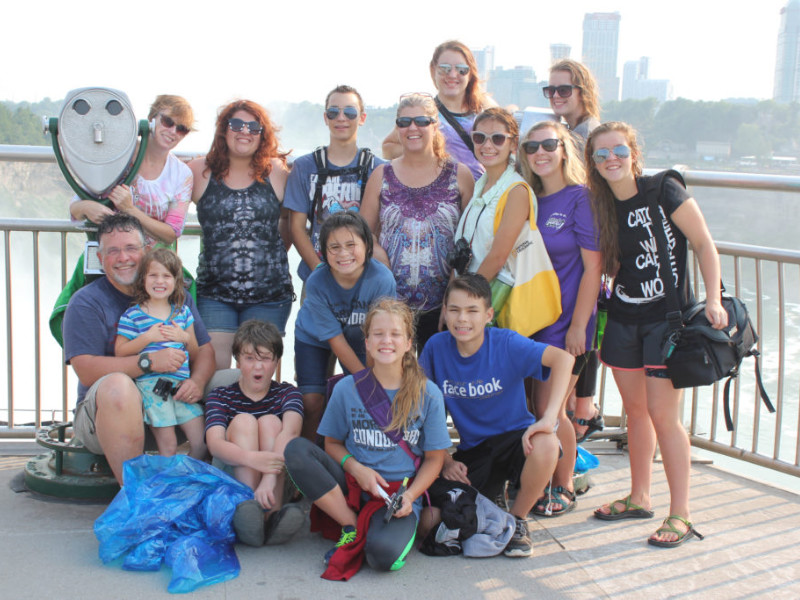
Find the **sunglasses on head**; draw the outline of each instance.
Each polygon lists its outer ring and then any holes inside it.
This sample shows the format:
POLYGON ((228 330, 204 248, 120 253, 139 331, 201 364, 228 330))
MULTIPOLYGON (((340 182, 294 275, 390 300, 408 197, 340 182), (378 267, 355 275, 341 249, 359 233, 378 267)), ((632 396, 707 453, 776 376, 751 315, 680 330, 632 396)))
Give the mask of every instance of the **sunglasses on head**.
POLYGON ((551 138, 540 141, 527 141, 522 144, 522 148, 525 153, 531 155, 536 153, 540 146, 547 152, 554 152, 561 143, 561 140, 555 138, 551 138))
POLYGON ((427 127, 431 124, 437 122, 435 118, 428 116, 418 116, 414 117, 398 117, 396 120, 396 126, 399 128, 406 128, 410 126, 412 122, 418 127, 427 127))
POLYGON ((439 70, 443 75, 448 75, 454 68, 460 76, 464 76, 468 75, 470 71, 470 67, 466 64, 461 63, 453 65, 448 63, 441 63, 437 65, 439 70))
POLYGON ((610 149, 608 148, 598 148, 593 152, 592 157, 596 164, 601 164, 607 160, 610 156, 613 153, 616 158, 623 159, 630 157, 631 152, 629 147, 625 145, 617 145, 610 149))
POLYGON ((238 118, 230 118, 228 121, 228 126, 231 131, 236 132, 241 132, 246 127, 249 133, 253 135, 260 134, 264 127, 256 120, 247 122, 238 118))
POLYGON ((474 144, 480 146, 490 139, 493 145, 497 147, 504 145, 507 139, 514 137, 512 135, 504 133, 498 133, 488 134, 478 131, 473 131, 471 134, 471 138, 474 144))
POLYGON ((330 120, 334 120, 338 117, 340 113, 344 113, 344 116, 349 120, 353 120, 357 118, 359 114, 358 109, 353 106, 347 106, 343 108, 333 106, 326 109, 325 113, 326 117, 330 120))
POLYGON ((159 114, 161 125, 167 129, 174 127, 176 128, 176 132, 181 135, 185 135, 189 133, 190 129, 186 126, 182 124, 177 124, 174 119, 168 116, 163 114, 159 114))
POLYGON ((566 85, 550 86, 546 86, 542 88, 545 98, 550 99, 557 95, 562 98, 567 98, 571 96, 573 92, 573 89, 581 89, 580 86, 564 84, 566 85))

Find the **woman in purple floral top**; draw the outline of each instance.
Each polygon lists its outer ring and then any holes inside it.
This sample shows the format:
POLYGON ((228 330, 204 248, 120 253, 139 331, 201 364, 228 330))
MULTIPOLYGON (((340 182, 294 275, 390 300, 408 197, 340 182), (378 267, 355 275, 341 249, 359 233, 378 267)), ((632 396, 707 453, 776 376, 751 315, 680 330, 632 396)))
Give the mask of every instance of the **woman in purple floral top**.
POLYGON ((444 150, 444 139, 439 130, 436 105, 431 97, 423 94, 408 94, 400 98, 396 123, 403 149, 403 155, 375 169, 368 182, 360 211, 377 239, 375 257, 389 266, 396 278, 398 298, 403 299, 417 314, 417 350, 421 350, 428 338, 438 331, 441 306, 450 271, 446 258, 454 243, 454 233, 462 210, 471 197, 475 181, 467 167, 450 159, 444 150))

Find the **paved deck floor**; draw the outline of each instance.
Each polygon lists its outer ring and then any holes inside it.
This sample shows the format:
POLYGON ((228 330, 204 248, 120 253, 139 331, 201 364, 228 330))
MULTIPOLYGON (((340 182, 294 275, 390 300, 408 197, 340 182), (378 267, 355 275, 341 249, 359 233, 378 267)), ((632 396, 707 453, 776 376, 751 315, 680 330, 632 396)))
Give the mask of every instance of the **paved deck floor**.
MULTIPOLYGON (((236 579, 193 592, 192 598, 322 599, 329 598, 503 600, 521 599, 624 598, 800 598, 800 495, 756 483, 705 464, 692 466, 693 519, 706 540, 693 539, 676 549, 651 548, 645 540, 667 513, 668 493, 662 467, 657 463, 654 468, 653 500, 656 519, 605 523, 592 518, 592 511, 603 502, 627 495, 628 480, 627 456, 614 452, 600 456, 600 466, 592 472, 592 490, 579 498, 577 510, 557 518, 531 520, 529 524, 534 544, 534 556, 528 559, 467 559, 462 557, 430 558, 414 552, 401 572, 382 574, 365 567, 347 584, 321 580, 322 556, 331 543, 307 532, 282 547, 253 548, 237 546, 242 572, 236 579)), ((167 597, 168 572, 152 573, 125 572, 118 566, 103 566, 97 555, 98 544, 92 532, 92 524, 105 506, 47 501, 26 492, 15 493, 9 485, 28 459, 7 451, 0 455, 0 572, 4 599, 38 598, 126 599, 167 597)))

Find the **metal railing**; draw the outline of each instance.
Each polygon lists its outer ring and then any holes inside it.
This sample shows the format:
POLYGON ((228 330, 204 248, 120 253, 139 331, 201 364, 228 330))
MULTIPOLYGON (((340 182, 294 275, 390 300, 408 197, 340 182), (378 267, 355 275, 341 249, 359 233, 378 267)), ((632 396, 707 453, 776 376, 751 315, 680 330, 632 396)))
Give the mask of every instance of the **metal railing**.
MULTIPOLYGON (((728 434, 722 425, 721 407, 722 383, 687 391, 684 401, 684 415, 692 445, 792 475, 800 475, 800 349, 793 347, 793 331, 800 328, 800 251, 717 242, 729 292, 746 300, 760 338, 758 347, 763 356, 762 369, 767 390, 778 411, 772 416, 763 411, 752 376, 752 358, 744 361, 741 374, 732 387, 731 398, 735 430, 728 434)), ((66 220, 20 219, 1 219, 3 270, 0 280, 0 296, 4 302, 0 316, 0 352, 8 360, 4 378, 0 369, 0 389, 6 388, 6 402, 0 404, 0 438, 33 437, 37 428, 49 421, 70 420, 77 382, 69 367, 64 365, 63 353, 50 334, 47 323, 54 300, 68 280, 83 241, 83 229, 66 220)), ((800 191, 800 177, 683 171, 689 185, 761 190, 800 191)), ((52 149, 0 145, 0 161, 29 162, 53 162, 52 149)), ((612 378, 603 373, 599 398, 606 414, 619 414, 624 428, 624 415, 612 378)), ((193 263, 200 231, 197 223, 188 223, 178 248, 185 262, 193 263)), ((694 264, 694 281, 702 281, 694 264)))

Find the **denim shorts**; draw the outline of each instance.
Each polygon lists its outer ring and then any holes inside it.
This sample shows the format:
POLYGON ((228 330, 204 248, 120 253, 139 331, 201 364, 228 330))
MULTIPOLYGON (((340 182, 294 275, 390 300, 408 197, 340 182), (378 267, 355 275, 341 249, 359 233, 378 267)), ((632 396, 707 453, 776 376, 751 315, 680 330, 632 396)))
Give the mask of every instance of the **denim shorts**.
MULTIPOLYGON (((327 392, 328 366, 331 359, 334 355, 332 350, 303 342, 295 338, 294 352, 295 356, 295 371, 298 390, 303 394, 311 394, 315 393, 325 395, 327 392)), ((345 331, 345 338, 362 364, 366 364, 366 359, 363 338, 359 340, 358 332, 345 331)), ((349 371, 342 366, 343 374, 348 375, 349 371)))
POLYGON ((238 304, 214 300, 206 297, 198 296, 197 301, 197 306, 206 329, 210 332, 218 332, 235 333, 240 325, 250 319, 256 319, 272 323, 277 327, 281 335, 285 335, 285 327, 291 312, 292 304, 292 299, 252 304, 238 304))

